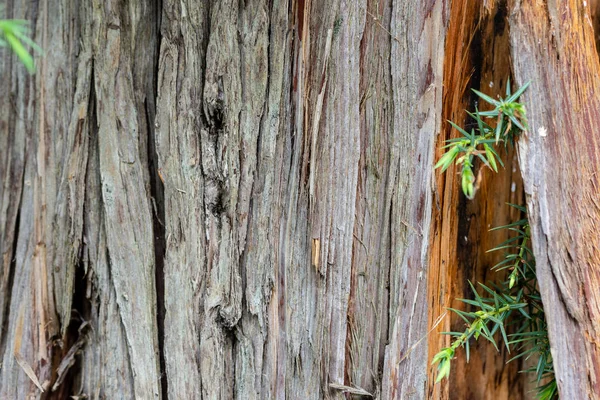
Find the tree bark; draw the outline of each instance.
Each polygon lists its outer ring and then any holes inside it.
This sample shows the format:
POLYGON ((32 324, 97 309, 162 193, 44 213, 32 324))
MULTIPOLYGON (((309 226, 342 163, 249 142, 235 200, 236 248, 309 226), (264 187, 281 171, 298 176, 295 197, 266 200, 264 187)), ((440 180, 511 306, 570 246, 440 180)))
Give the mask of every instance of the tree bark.
POLYGON ((511 40, 515 74, 520 83, 532 81, 531 88, 524 98, 528 106, 529 132, 519 143, 519 158, 523 174, 540 288, 546 311, 555 370, 562 398, 598 398, 600 394, 600 291, 600 232, 598 222, 600 203, 599 199, 600 143, 598 127, 600 100, 600 70, 591 15, 594 5, 575 1, 557 1, 546 4, 512 1, 511 6, 511 40))
POLYGON ((345 393, 390 398, 423 397, 427 378, 427 309, 428 229, 431 217, 433 149, 440 122, 443 53, 449 3, 437 0, 420 5, 399 1, 301 1, 79 2, 64 0, 55 5, 45 0, 24 5, 7 2, 8 17, 29 19, 35 28, 34 40, 46 50, 32 78, 5 58, 0 72, 9 85, 2 109, 2 294, 2 359, 0 398, 86 396, 93 398, 343 398, 345 393))
MULTIPOLYGON (((503 277, 502 273, 490 269, 504 258, 502 252, 486 253, 510 237, 506 229, 489 232, 491 228, 509 224, 521 218, 506 203, 523 204, 523 187, 515 152, 511 150, 498 149, 505 165, 497 174, 486 168, 481 169, 476 197, 472 200, 466 200, 460 190, 460 172, 452 166, 445 174, 436 173, 431 241, 429 282, 430 322, 432 328, 441 316, 447 315, 429 337, 429 360, 442 348, 450 345, 451 337, 438 333, 465 330, 465 322, 447 311, 447 307, 471 311, 459 298, 473 298, 469 282, 497 282, 503 277)), ((493 97, 504 96, 507 77, 511 75, 509 32, 506 2, 455 0, 451 5, 450 18, 445 49, 442 120, 450 120, 462 126, 471 123, 465 111, 486 107, 470 89, 477 89, 493 97)), ((520 361, 506 363, 514 356, 501 347, 499 352, 485 340, 471 342, 471 358, 467 364, 464 350, 458 353, 452 367, 451 379, 435 384, 437 365, 429 366, 428 398, 463 398, 476 399, 497 398, 510 399, 531 397, 530 377, 517 372, 525 368, 520 361)), ((442 156, 445 140, 461 135, 449 124, 444 124, 436 145, 436 159, 442 156)))
POLYGON ((459 193, 454 171, 434 175, 433 167, 443 141, 455 135, 443 120, 465 122, 463 110, 474 106, 468 87, 478 88, 493 96, 501 93, 513 68, 518 81, 535 80, 526 97, 531 129, 519 145, 542 292, 547 305, 552 347, 562 398, 584 398, 597 395, 597 267, 597 137, 593 130, 597 107, 598 62, 593 33, 597 2, 587 8, 572 1, 543 2, 447 0, 312 0, 4 1, 6 17, 30 20, 33 39, 45 50, 32 77, 5 51, 0 59, 0 75, 4 96, 0 96, 0 358, 0 398, 185 399, 342 398, 526 398, 528 387, 493 349, 479 345, 470 365, 459 356, 452 381, 436 386, 431 357, 449 340, 438 332, 461 329, 460 322, 439 317, 469 293, 468 280, 485 281, 496 258, 481 253, 503 240, 503 233, 487 234, 487 228, 508 223, 513 217, 504 202, 519 203, 524 193, 514 153, 506 153, 506 171, 482 178, 477 199, 469 204, 459 193), (546 138, 536 134, 541 125, 549 130, 546 138), (578 182, 575 200, 570 196, 573 183, 578 182))

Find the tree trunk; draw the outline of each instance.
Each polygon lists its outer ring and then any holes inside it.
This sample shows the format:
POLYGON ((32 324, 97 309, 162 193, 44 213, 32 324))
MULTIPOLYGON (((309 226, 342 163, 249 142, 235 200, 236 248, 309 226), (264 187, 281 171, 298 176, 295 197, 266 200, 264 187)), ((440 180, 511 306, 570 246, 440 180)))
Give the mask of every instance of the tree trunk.
POLYGON ((76 2, 65 0, 56 5, 43 1, 23 7, 8 3, 7 14, 33 21, 36 39, 46 51, 33 78, 6 62, 2 73, 15 99, 3 108, 3 196, 2 352, 1 397, 84 395, 94 398, 204 398, 342 397, 346 391, 400 398, 410 394, 423 398, 427 376, 427 328, 427 258, 434 138, 440 123, 443 48, 448 4, 432 0, 424 8, 401 2, 310 1, 194 2, 76 2))
POLYGON ((597 297, 599 256, 595 247, 597 140, 593 133, 598 67, 590 10, 567 0, 548 6, 515 1, 429 0, 312 0, 5 1, 6 17, 31 20, 33 39, 45 50, 32 77, 5 50, 0 59, 0 75, 4 95, 0 99, 0 328, 0 398, 184 399, 359 398, 526 398, 529 388, 514 366, 506 369, 507 354, 479 345, 470 365, 460 356, 451 381, 436 385, 431 358, 449 339, 438 332, 461 329, 460 323, 442 315, 458 298, 468 296, 468 280, 488 280, 496 258, 483 252, 503 240, 503 233, 489 234, 487 229, 514 220, 505 202, 521 203, 524 189, 513 152, 505 153, 506 171, 483 178, 476 201, 468 203, 459 193, 455 173, 434 174, 433 169, 442 142, 454 134, 443 120, 462 121, 464 108, 473 109, 469 86, 493 95, 502 93, 513 66, 517 81, 534 80, 526 102, 532 128, 519 147, 544 300, 548 301, 550 336, 562 398, 585 398, 598 394, 597 297), (565 189, 577 179, 577 198, 565 189), (535 133, 541 125, 549 130, 545 139, 535 133), (569 166, 580 160, 581 176, 569 166), (576 342, 560 341, 567 334, 576 342))
MULTIPOLYGON (((437 175, 431 236, 432 244, 429 263, 430 320, 432 325, 449 307, 465 310, 465 304, 455 299, 472 297, 469 282, 497 282, 500 274, 490 269, 504 258, 500 252, 485 253, 509 238, 507 230, 489 232, 490 228, 506 225, 519 219, 515 211, 504 203, 523 204, 522 180, 513 150, 499 152, 506 166, 497 173, 483 172, 476 198, 469 201, 460 193, 460 172, 452 166, 446 173, 437 175)), ((474 88, 494 97, 504 94, 507 77, 511 75, 509 53, 509 31, 506 19, 507 10, 506 3, 453 0, 451 6, 445 53, 444 72, 444 89, 442 119, 454 121, 462 126, 469 122, 465 110, 473 110, 478 97, 469 89, 474 88)), ((471 359, 467 364, 464 351, 459 352, 454 363, 451 379, 434 385, 437 365, 429 366, 430 379, 428 398, 484 399, 493 398, 511 399, 531 397, 530 377, 517 373, 523 366, 518 362, 507 363, 515 354, 507 354, 505 347, 500 347, 500 355, 492 345, 484 341, 472 342, 471 359)), ((439 332, 464 331, 464 320, 448 315, 429 338, 429 360, 442 348, 450 345, 450 337, 440 335, 439 332)), ((436 144, 438 160, 442 154, 444 141, 461 135, 445 123, 436 144)))
POLYGON ((596 2, 562 1, 551 2, 547 5, 516 1, 512 5, 510 20, 513 27, 511 38, 515 74, 519 82, 533 81, 532 90, 525 96, 529 111, 530 131, 519 143, 519 158, 523 173, 537 266, 539 283, 546 310, 555 371, 559 379, 559 386, 562 398, 600 398, 600 247, 600 197, 600 137, 597 130, 600 117, 600 67, 591 17, 593 10, 597 9, 596 2))

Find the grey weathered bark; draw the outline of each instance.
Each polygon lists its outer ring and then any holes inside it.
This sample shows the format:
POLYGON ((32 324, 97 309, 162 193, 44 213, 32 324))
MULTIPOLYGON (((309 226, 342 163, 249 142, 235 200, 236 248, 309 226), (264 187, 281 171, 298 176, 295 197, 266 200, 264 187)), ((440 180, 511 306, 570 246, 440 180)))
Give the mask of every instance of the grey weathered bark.
MULTIPOLYGON (((543 296, 547 304, 553 352, 562 398, 582 398, 598 396, 598 296, 597 200, 598 140, 593 128, 598 111, 598 60, 592 28, 598 22, 597 3, 508 1, 508 20, 504 16, 506 1, 461 2, 446 0, 336 0, 158 1, 40 0, 25 2, 6 0, 6 17, 30 19, 35 39, 44 49, 36 76, 28 76, 5 51, 0 60, 0 75, 4 96, 0 96, 0 358, 0 398, 65 398, 72 395, 94 398, 345 398, 345 393, 358 397, 397 398, 509 396, 513 383, 499 364, 480 363, 498 374, 477 381, 486 388, 475 391, 466 383, 434 388, 429 359, 444 341, 427 334, 444 307, 490 262, 459 240, 486 245, 486 224, 507 222, 508 213, 492 211, 492 207, 520 194, 509 191, 519 174, 510 170, 496 179, 502 195, 463 206, 451 173, 433 180, 434 147, 450 134, 441 124, 469 105, 464 90, 475 67, 479 86, 488 81, 502 87, 510 68, 506 55, 509 35, 517 81, 535 80, 526 96, 531 130, 519 144, 543 296), (481 50, 495 55, 467 63, 476 30, 481 50), (478 217, 459 227, 458 210, 478 217), (541 126, 549 130, 546 138, 537 134, 541 126)), ((491 183, 484 179, 479 195, 493 193, 491 183)))
POLYGON ((1 212, 3 262, 0 279, 1 355, 0 398, 57 398, 84 394, 92 398, 342 398, 345 392, 393 398, 424 397, 427 378, 427 305, 428 235, 431 214, 433 149, 440 123, 442 66, 448 1, 432 0, 422 4, 405 1, 198 1, 174 2, 41 0, 27 3, 6 2, 8 17, 29 19, 35 28, 34 38, 45 50, 35 77, 27 76, 6 53, 0 71, 7 95, 2 97, 1 212))
POLYGON ((424 341, 428 326, 428 320, 421 317, 428 315, 427 282, 429 235, 433 194, 433 176, 430 166, 434 163, 433 152, 435 134, 441 126, 442 91, 444 42, 448 10, 448 3, 440 1, 430 1, 417 5, 411 2, 396 5, 392 12, 392 34, 396 40, 392 42, 391 63, 392 87, 394 112, 392 128, 390 176, 396 179, 388 179, 388 192, 393 193, 391 203, 391 224, 390 311, 389 345, 386 349, 384 368, 382 398, 425 397, 427 377, 428 355, 425 344, 412 353, 417 342, 424 341), (405 227, 398 232, 398 225, 405 227))
POLYGON ((555 370, 558 380, 561 398, 569 399, 600 398, 600 243, 598 218, 600 211, 599 193, 600 143, 598 128, 600 101, 600 66, 596 49, 591 13, 596 7, 595 2, 565 1, 543 3, 513 1, 511 5, 511 40, 515 74, 520 83, 532 80, 532 86, 524 98, 528 106, 529 132, 519 143, 519 157, 525 185, 540 287, 546 309, 555 370))

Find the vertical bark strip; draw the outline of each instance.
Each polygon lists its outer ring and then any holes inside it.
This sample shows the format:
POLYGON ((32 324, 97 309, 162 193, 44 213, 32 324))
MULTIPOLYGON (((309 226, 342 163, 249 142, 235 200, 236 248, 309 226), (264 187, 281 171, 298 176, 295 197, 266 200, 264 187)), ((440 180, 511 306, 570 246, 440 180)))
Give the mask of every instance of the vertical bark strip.
POLYGON ((393 101, 391 97, 390 52, 392 38, 387 28, 390 24, 391 12, 391 2, 376 1, 367 1, 365 27, 361 43, 360 68, 361 72, 360 105, 360 150, 354 228, 353 261, 348 312, 348 325, 346 357, 348 386, 361 388, 370 393, 377 394, 381 389, 381 384, 377 378, 383 366, 384 354, 388 336, 389 294, 388 281, 391 261, 389 255, 391 222, 390 218, 389 195, 386 191, 394 188, 388 182, 390 171, 390 145, 392 141, 393 101))
MULTIPOLYGON (((4 84, 5 95, 0 96, 0 150, 0 206, 0 251, 2 259, 0 274, 0 354, 4 355, 7 336, 7 326, 9 319, 9 312, 12 295, 12 285, 14 272, 15 246, 18 237, 19 211, 22 197, 25 164, 26 128, 25 120, 26 112, 25 102, 26 94, 33 88, 33 82, 25 73, 24 69, 14 67, 15 57, 3 52, 0 62, 0 79, 4 84), (16 109, 16 104, 21 105, 16 109)), ((5 10, 5 17, 24 18, 24 10, 7 8, 5 10)))
POLYGON ((189 4, 169 0, 163 3, 163 9, 161 31, 162 35, 159 64, 156 130, 156 144, 159 174, 164 192, 165 222, 166 245, 164 265, 165 299, 164 346, 167 384, 170 398, 196 398, 200 396, 200 359, 197 345, 199 338, 199 325, 196 317, 201 297, 206 289, 205 258, 204 195, 198 129, 201 125, 202 118, 200 100, 203 88, 203 62, 207 38, 208 11, 202 1, 189 4))
POLYGON ((267 2, 245 13, 244 24, 247 37, 245 51, 251 51, 254 38, 250 33, 256 28, 250 22, 258 19, 263 24, 268 19, 270 26, 257 36, 260 44, 255 55, 249 58, 254 60, 256 67, 247 67, 244 81, 247 86, 256 82, 266 86, 259 91, 254 90, 255 98, 250 101, 260 105, 260 97, 255 96, 265 90, 261 116, 255 115, 255 130, 259 131, 256 150, 256 166, 252 191, 244 257, 242 259, 242 275, 245 280, 245 305, 239 330, 236 336, 239 342, 236 348, 236 363, 242 366, 235 378, 241 383, 236 394, 238 398, 274 398, 285 389, 278 380, 285 374, 279 371, 278 365, 284 357, 282 345, 285 341, 278 320, 279 295, 278 282, 278 249, 273 245, 279 241, 279 234, 281 206, 278 200, 281 178, 279 169, 283 145, 284 128, 289 121, 286 117, 286 106, 289 102, 289 96, 284 95, 284 87, 289 87, 290 77, 290 44, 286 26, 290 23, 288 13, 289 1, 275 1, 269 11, 267 2), (249 74, 250 69, 259 69, 258 79, 249 74), (253 17, 258 11, 260 18, 253 17))
POLYGON ((93 2, 94 35, 94 79, 95 83, 98 145, 103 220, 111 282, 123 327, 133 379, 133 391, 136 398, 158 398, 160 393, 156 315, 156 300, 151 208, 146 178, 148 165, 144 161, 147 150, 144 146, 148 129, 144 106, 145 98, 154 95, 145 82, 153 77, 152 71, 154 66, 153 48, 156 35, 145 21, 155 16, 152 3, 133 3, 127 7, 119 1, 93 2))
POLYGON ((391 70, 394 107, 393 136, 391 146, 390 190, 392 226, 396 228, 391 232, 390 304, 389 345, 387 349, 384 369, 382 398, 425 398, 427 376, 427 319, 419 317, 428 314, 427 296, 429 229, 431 222, 433 175, 430 167, 433 163, 435 137, 441 126, 441 119, 444 41, 449 8, 446 1, 431 1, 420 5, 398 2, 393 5, 390 31, 394 39, 391 51, 391 70))
MULTIPOLYGON (((344 384, 345 366, 345 345, 347 333, 347 315, 352 264, 352 252, 358 168, 360 152, 359 95, 360 73, 360 52, 359 47, 364 27, 364 1, 342 0, 337 10, 334 5, 330 14, 316 8, 317 4, 313 4, 314 16, 327 15, 327 30, 323 29, 315 35, 317 46, 311 45, 311 55, 322 56, 320 68, 312 68, 310 84, 312 101, 306 105, 305 113, 312 113, 304 132, 311 138, 310 152, 312 161, 309 165, 309 196, 310 240, 319 240, 321 252, 318 256, 318 264, 313 266, 318 288, 316 295, 318 311, 317 321, 322 320, 322 325, 316 323, 317 344, 322 340, 322 352, 315 352, 315 358, 321 358, 323 384, 344 384), (345 19, 339 28, 334 43, 333 32, 335 21, 339 15, 345 19), (321 93, 324 93, 323 110, 318 110, 321 93)), ((342 394, 336 392, 336 398, 343 398, 342 394)), ((311 24, 317 21, 313 18, 311 24)))
POLYGON ((547 3, 512 1, 510 13, 512 54, 516 76, 519 83, 533 82, 524 99, 528 107, 529 131, 519 143, 519 158, 524 180, 541 292, 545 305, 554 362, 561 398, 597 398, 600 394, 600 300, 598 289, 600 285, 600 264, 598 212, 600 141, 597 131, 600 105, 600 70, 589 8, 580 1, 561 0, 547 3))
POLYGON ((111 275, 102 205, 102 192, 100 176, 100 163, 98 129, 96 119, 95 108, 92 104, 90 111, 91 128, 90 133, 89 159, 86 180, 85 205, 85 235, 86 243, 83 254, 83 265, 86 277, 86 298, 89 302, 89 309, 83 311, 92 329, 88 334, 88 342, 81 359, 80 386, 73 390, 74 394, 86 393, 91 399, 112 398, 135 398, 134 380, 124 327, 121 321, 116 292, 111 275))
POLYGON ((88 100, 90 83, 90 57, 85 48, 80 51, 80 40, 87 28, 81 26, 79 7, 68 1, 56 2, 52 11, 44 0, 35 8, 23 9, 15 4, 11 17, 31 20, 37 42, 47 49, 44 58, 38 60, 37 67, 40 73, 33 78, 16 69, 12 76, 17 85, 11 85, 18 97, 14 97, 4 112, 17 113, 12 128, 6 133, 12 148, 3 164, 7 180, 2 199, 2 209, 8 211, 5 227, 8 241, 3 240, 2 319, 3 326, 2 349, 4 362, 0 374, 0 398, 16 398, 25 394, 37 396, 40 392, 27 372, 32 372, 41 386, 47 391, 56 377, 52 365, 66 351, 63 339, 70 321, 74 277, 81 247, 83 219, 83 192, 87 157, 88 137, 86 133, 88 100), (51 47, 47 45, 51 37, 62 37, 61 41, 51 47), (17 214, 22 216, 19 228, 14 227, 17 214), (21 202, 18 211, 14 208, 16 199, 21 202), (17 228, 19 233, 18 238, 13 235, 17 228), (57 97, 64 101, 54 101, 57 97))

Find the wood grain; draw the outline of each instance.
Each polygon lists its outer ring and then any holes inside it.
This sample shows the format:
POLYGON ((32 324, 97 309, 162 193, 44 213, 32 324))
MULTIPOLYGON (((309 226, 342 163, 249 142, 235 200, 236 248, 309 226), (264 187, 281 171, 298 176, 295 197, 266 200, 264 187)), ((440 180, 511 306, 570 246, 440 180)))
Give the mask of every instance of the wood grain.
POLYGON ((512 1, 510 13, 512 55, 515 73, 519 83, 532 81, 532 87, 523 98, 528 106, 529 132, 519 143, 519 158, 524 180, 538 272, 539 283, 547 315, 552 352, 561 398, 598 398, 600 394, 600 353, 599 342, 600 300, 598 289, 600 285, 600 261, 598 215, 600 210, 598 177, 600 146, 598 127, 600 100, 600 69, 589 8, 579 1, 533 2, 512 1), (547 135, 539 134, 542 127, 547 131, 547 135))
MULTIPOLYGON (((486 357, 453 372, 484 375, 450 386, 432 386, 430 358, 444 342, 431 327, 452 299, 464 296, 467 279, 484 280, 494 259, 481 255, 482 250, 502 239, 485 231, 512 218, 508 211, 496 212, 506 200, 517 202, 521 195, 518 173, 509 165, 499 177, 485 176, 476 202, 467 205, 459 194, 452 170, 441 179, 432 172, 439 146, 451 133, 442 120, 459 118, 472 104, 465 88, 478 85, 493 96, 501 91, 510 72, 509 37, 517 80, 538 76, 547 91, 527 95, 554 94, 563 69, 570 71, 566 107, 584 115, 583 121, 535 105, 531 111, 531 124, 566 133, 571 123, 583 146, 567 151, 566 136, 548 136, 552 146, 522 143, 521 152, 568 162, 552 164, 544 175, 525 165, 529 206, 543 230, 544 210, 574 209, 582 227, 557 218, 567 228, 552 228, 535 248, 554 265, 569 255, 576 261, 543 290, 561 295, 576 320, 566 325, 584 344, 576 348, 593 365, 596 270, 582 267, 594 261, 596 137, 593 133, 595 86, 597 60, 589 27, 580 37, 572 27, 551 38, 552 27, 585 23, 585 10, 563 1, 555 12, 538 4, 511 3, 507 20, 499 10, 505 2, 368 0, 138 1, 63 0, 58 1, 7 2, 7 14, 32 20, 34 40, 48 49, 31 78, 9 58, 0 59, 0 77, 8 95, 0 97, 0 245, 3 253, 0 274, 0 397, 64 398, 71 395, 104 398, 377 398, 522 397, 523 387, 491 349, 482 349, 486 357), (578 184, 575 203, 567 190, 540 198, 538 185, 553 176, 578 184), (43 395, 14 357, 15 349, 46 390, 43 395), (589 238, 570 253, 546 243, 567 243, 572 238, 589 238), (575 49, 593 69, 569 61, 575 49), (551 69, 539 66, 546 55, 552 55, 551 69), (552 22, 538 22, 540 14, 552 22), (536 64, 524 55, 536 55, 536 64)), ((558 312, 553 335, 563 334, 561 318, 558 312)))

